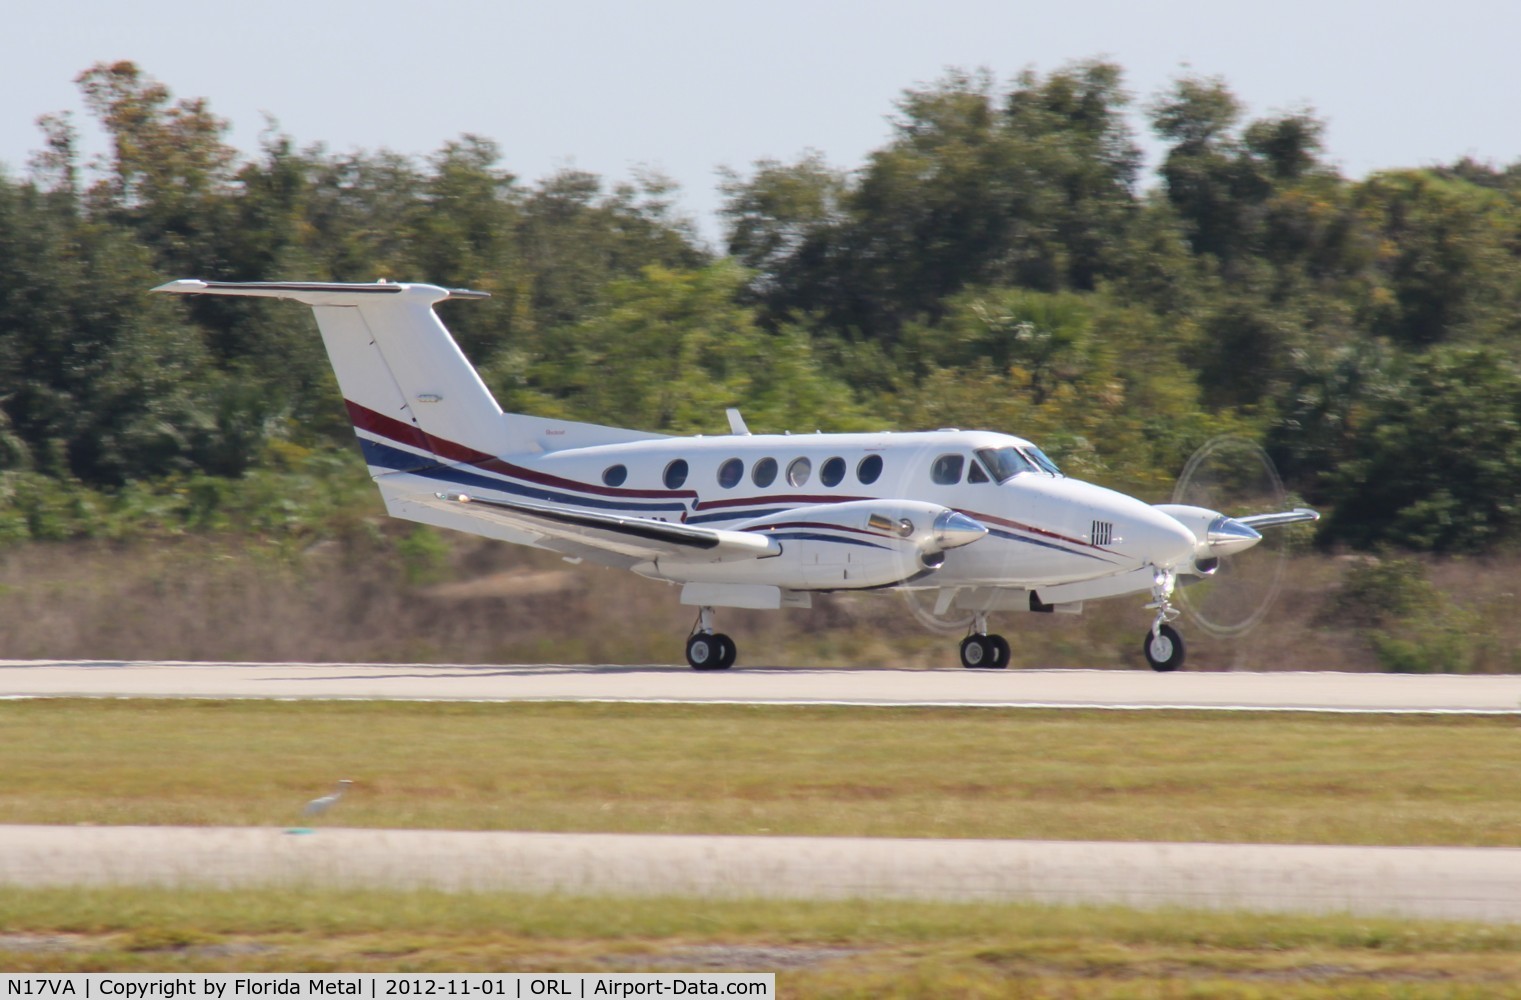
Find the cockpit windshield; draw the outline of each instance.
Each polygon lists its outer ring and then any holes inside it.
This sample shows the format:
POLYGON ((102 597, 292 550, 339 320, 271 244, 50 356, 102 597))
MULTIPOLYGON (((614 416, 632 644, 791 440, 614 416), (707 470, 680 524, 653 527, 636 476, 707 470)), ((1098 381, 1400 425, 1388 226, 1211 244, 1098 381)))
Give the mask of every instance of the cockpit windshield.
POLYGON ((1031 445, 1024 449, 1024 453, 1044 471, 1054 476, 1059 476, 1063 475, 1052 459, 1036 446, 1031 445))
POLYGON ((1004 482, 1022 472, 1036 472, 1036 466, 1015 448, 1011 446, 996 448, 988 448, 978 449, 976 453, 985 464, 995 480, 1000 483, 1004 482))
POLYGON ((975 452, 991 473, 997 482, 1002 483, 1023 472, 1043 472, 1055 476, 1062 475, 1055 463, 1039 449, 1032 445, 1022 449, 1011 446, 979 449, 975 452))

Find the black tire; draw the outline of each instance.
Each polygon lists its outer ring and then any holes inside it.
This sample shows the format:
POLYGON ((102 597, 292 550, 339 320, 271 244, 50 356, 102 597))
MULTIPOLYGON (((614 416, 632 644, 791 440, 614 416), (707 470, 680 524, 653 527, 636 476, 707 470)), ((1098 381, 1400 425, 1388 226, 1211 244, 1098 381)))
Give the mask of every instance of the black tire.
POLYGON ((1010 662, 1011 654, 1011 648, 1009 643, 1003 635, 991 634, 986 639, 993 648, 993 662, 989 665, 1000 669, 1007 668, 1010 662))
POLYGON ((726 670, 733 666, 737 657, 737 646, 733 639, 726 634, 716 633, 711 638, 719 647, 719 654, 714 665, 711 669, 720 670, 726 670))
POLYGON ((701 671, 722 669, 721 664, 724 647, 714 634, 698 632, 688 638, 686 646, 686 655, 689 665, 692 669, 701 671))
POLYGON ((1006 652, 1000 657, 1001 649, 993 642, 1000 637, 973 634, 966 637, 960 645, 960 656, 963 667, 970 669, 1000 669, 1007 665, 1008 658, 1006 652))
POLYGON ((1159 672, 1172 672, 1182 667, 1185 657, 1185 647, 1180 634, 1169 625, 1163 624, 1155 636, 1149 630, 1143 640, 1143 654, 1153 670, 1159 672))

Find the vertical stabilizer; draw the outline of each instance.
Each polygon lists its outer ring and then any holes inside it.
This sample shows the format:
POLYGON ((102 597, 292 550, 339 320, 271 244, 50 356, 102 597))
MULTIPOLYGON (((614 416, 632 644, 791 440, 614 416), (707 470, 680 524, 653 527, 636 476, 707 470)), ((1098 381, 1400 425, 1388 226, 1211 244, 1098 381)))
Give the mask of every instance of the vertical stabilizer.
POLYGON ((153 290, 161 292, 267 297, 299 301, 312 308, 350 416, 374 473, 403 471, 532 449, 529 439, 515 440, 513 425, 433 310, 435 303, 452 298, 486 298, 487 293, 445 289, 434 285, 381 282, 369 284, 207 282, 190 280, 170 282, 153 290))

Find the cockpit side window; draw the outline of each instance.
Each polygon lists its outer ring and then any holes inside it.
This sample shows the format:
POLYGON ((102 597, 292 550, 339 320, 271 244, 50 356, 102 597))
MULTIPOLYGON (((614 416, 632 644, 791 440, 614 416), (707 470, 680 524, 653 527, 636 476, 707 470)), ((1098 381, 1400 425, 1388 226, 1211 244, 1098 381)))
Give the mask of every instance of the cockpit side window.
POLYGON ((1017 449, 1010 445, 998 448, 977 449, 976 455, 985 463, 995 480, 1002 484, 1020 473, 1038 471, 1031 459, 1027 458, 1017 449))
POLYGON ((935 459, 931 469, 931 478, 936 484, 945 485, 955 485, 961 481, 964 462, 963 456, 958 454, 945 454, 935 459))
POLYGON ((989 475, 985 472, 981 463, 974 459, 969 464, 967 479, 968 484, 981 483, 986 483, 990 481, 989 475))

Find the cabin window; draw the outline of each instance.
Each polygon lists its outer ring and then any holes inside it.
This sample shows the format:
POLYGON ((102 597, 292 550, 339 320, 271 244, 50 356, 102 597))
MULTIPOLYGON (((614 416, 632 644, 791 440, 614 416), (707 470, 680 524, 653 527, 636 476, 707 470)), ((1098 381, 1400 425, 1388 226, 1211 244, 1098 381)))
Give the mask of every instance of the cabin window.
POLYGON ((974 459, 969 462, 967 477, 968 484, 977 483, 986 483, 990 481, 989 477, 979 462, 974 459))
POLYGON ((811 470, 811 461, 805 457, 800 457, 793 460, 787 468, 786 478, 789 485, 796 487, 802 487, 809 481, 811 470))
POLYGON ((955 485, 961 481, 964 463, 964 457, 955 453, 939 456, 934 462, 931 471, 931 478, 936 484, 945 485, 955 485))
POLYGON ((883 458, 877 454, 871 454, 862 459, 858 464, 856 472, 858 480, 863 484, 870 484, 875 482, 881 475, 883 468, 883 458))
POLYGON ((626 481, 627 475, 627 468, 622 464, 615 464, 605 469, 602 475, 602 480, 605 485, 612 487, 617 487, 622 485, 626 481))
POLYGON ((720 486, 725 489, 731 489, 738 485, 743 477, 743 462, 738 458, 732 458, 723 462, 718 471, 717 478, 720 486))
POLYGON ((663 481, 666 487, 673 490, 677 489, 685 483, 689 469, 688 463, 683 459, 675 459, 666 466, 663 476, 663 481))
POLYGON ((820 474, 820 482, 826 487, 835 487, 844 479, 846 468, 846 464, 843 458, 836 456, 825 461, 821 467, 820 474))
POLYGON ((762 488, 769 487, 776 479, 778 468, 778 462, 773 458, 767 457, 757 461, 752 470, 752 480, 755 485, 762 488))

